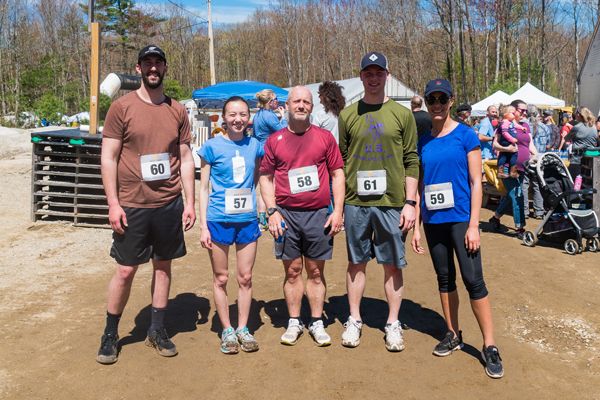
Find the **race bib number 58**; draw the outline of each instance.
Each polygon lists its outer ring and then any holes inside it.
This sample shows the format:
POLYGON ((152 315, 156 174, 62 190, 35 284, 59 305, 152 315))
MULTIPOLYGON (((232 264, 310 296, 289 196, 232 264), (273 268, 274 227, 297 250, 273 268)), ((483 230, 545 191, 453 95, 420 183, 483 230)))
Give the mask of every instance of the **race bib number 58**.
POLYGON ((170 158, 169 153, 161 153, 157 154, 144 155, 140 157, 141 165, 142 179, 145 181, 152 181, 168 179, 171 175, 170 166, 170 158))
POLYGON ((298 168, 289 170, 288 175, 291 193, 295 194, 304 192, 317 190, 319 187, 319 180, 317 167, 314 165, 310 166, 298 168))

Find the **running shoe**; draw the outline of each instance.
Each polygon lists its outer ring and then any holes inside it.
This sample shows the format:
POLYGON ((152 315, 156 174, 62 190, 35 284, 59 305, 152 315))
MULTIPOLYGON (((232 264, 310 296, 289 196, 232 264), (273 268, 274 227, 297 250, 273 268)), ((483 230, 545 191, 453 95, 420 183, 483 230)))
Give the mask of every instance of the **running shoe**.
POLYGON ((498 379, 503 377, 504 371, 501 358, 497 347, 492 345, 493 346, 484 347, 482 351, 482 356, 485 363, 485 371, 488 376, 492 378, 498 379))
POLYGON ((222 353, 227 354, 237 354, 239 351, 239 345, 235 330, 231 327, 224 329, 221 335, 221 342, 220 349, 222 353))
POLYGON ((342 335, 342 344, 343 346, 352 348, 357 347, 360 343, 360 339, 362 327, 362 321, 357 321, 351 316, 350 316, 344 326, 345 329, 342 335))
POLYGON ((295 345, 298 341, 299 337, 303 334, 303 326, 302 322, 298 319, 294 318, 289 318, 288 326, 285 332, 281 337, 280 342, 285 345, 291 345, 289 346, 295 345))
POLYGON ((453 351, 459 350, 463 348, 462 331, 459 331, 458 336, 455 336, 454 332, 448 331, 445 336, 435 347, 433 351, 433 354, 440 357, 444 357, 450 355, 453 351))
POLYGON ((525 229, 523 228, 519 228, 518 230, 517 228, 516 235, 517 239, 522 240, 524 236, 525 232, 525 229))
POLYGON ((165 328, 163 326, 162 328, 148 332, 148 335, 145 342, 147 346, 155 348, 160 355, 166 357, 170 357, 174 356, 178 354, 178 352, 175 345, 170 339, 165 328))
POLYGON ((385 329, 385 345, 387 350, 391 352, 397 352, 401 351, 405 348, 402 329, 400 322, 398 320, 390 324, 386 324, 385 329))
POLYGON ((259 350, 259 346, 257 341, 249 331, 247 327, 243 327, 236 330, 236 335, 241 348, 245 352, 253 352, 259 350))
POLYGON ((324 328, 324 324, 322 320, 318 320, 309 326, 308 330, 310 334, 319 347, 329 346, 331 343, 331 337, 327 333, 324 328))
POLYGON ((97 354, 96 361, 101 364, 105 364, 106 365, 115 363, 118 359, 118 342, 119 338, 118 335, 110 333, 105 333, 101 339, 101 344, 97 354))

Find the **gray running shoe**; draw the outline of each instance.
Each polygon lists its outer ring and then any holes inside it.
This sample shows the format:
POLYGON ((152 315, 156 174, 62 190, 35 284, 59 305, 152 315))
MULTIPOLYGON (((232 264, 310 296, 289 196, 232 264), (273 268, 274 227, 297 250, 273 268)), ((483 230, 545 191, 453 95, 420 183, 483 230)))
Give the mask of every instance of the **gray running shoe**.
POLYGON ((482 356, 485 363, 485 371, 488 376, 492 378, 497 379, 502 378, 504 374, 504 371, 501 358, 497 347, 492 345, 493 346, 484 347, 482 351, 482 356))
POLYGON ((178 352, 175 345, 170 339, 165 328, 163 326, 162 328, 149 332, 145 342, 147 346, 155 348, 160 355, 166 357, 172 357, 178 354, 178 352))
POLYGON ((101 344, 97 354, 96 360, 98 363, 108 365, 117 362, 118 358, 118 342, 119 338, 118 335, 107 333, 102 336, 101 340, 101 344))
POLYGON ((459 331, 458 336, 455 336, 454 333, 449 331, 442 340, 435 347, 433 351, 434 355, 441 357, 447 356, 451 354, 455 351, 463 348, 462 331, 459 331))
POLYGON ((244 327, 236 330, 236 335, 241 348, 245 352, 254 352, 259 350, 259 346, 257 341, 249 331, 247 327, 244 327))
POLYGON ((220 349, 222 353, 227 354, 237 354, 239 351, 239 343, 236 334, 235 330, 231 327, 224 329, 221 335, 221 342, 220 349))

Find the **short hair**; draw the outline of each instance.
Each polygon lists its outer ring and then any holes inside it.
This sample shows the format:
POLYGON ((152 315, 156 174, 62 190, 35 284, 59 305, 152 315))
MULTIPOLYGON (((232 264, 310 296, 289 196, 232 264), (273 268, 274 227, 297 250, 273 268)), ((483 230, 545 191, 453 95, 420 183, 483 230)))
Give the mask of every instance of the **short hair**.
POLYGON ((420 96, 416 95, 412 97, 410 102, 411 106, 411 108, 421 108, 423 104, 423 100, 420 96))
POLYGON ((489 114, 491 108, 496 108, 497 111, 499 111, 498 108, 499 107, 493 104, 491 105, 489 105, 486 110, 489 114))
POLYGON ((255 96, 258 101, 258 107, 260 108, 264 108, 268 102, 272 100, 276 96, 274 91, 270 89, 264 89, 258 92, 257 92, 255 96))
POLYGON ((337 117, 345 106, 346 100, 342 92, 342 86, 335 82, 329 81, 325 81, 318 87, 318 95, 322 97, 322 104, 324 108, 327 113, 331 112, 337 117))
POLYGON ((514 109, 518 108, 519 103, 520 104, 528 104, 524 101, 519 99, 515 99, 517 100, 513 100, 510 104, 512 106, 516 108, 514 109))

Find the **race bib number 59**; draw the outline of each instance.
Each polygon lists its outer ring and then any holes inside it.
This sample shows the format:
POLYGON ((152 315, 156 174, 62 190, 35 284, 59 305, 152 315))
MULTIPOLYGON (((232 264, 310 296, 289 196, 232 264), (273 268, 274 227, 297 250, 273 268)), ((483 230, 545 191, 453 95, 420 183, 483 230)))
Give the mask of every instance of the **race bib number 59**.
POLYGON ((454 207, 454 202, 453 191, 451 182, 446 182, 446 183, 427 185, 424 190, 425 202, 426 206, 428 210, 434 210, 445 209, 454 207))
POLYGON ((168 179, 171 175, 170 166, 170 158, 169 153, 161 153, 157 154, 144 155, 140 157, 141 165, 142 179, 145 181, 152 181, 168 179))

